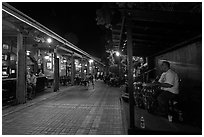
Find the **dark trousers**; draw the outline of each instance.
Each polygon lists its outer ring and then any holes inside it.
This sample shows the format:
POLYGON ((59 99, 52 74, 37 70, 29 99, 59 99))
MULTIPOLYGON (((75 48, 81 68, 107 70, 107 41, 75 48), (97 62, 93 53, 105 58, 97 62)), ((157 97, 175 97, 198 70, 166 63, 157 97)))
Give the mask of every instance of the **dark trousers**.
POLYGON ((32 87, 29 83, 27 86, 27 97, 28 99, 32 99, 32 87))
POLYGON ((32 89, 32 96, 35 97, 36 95, 36 85, 33 84, 31 85, 32 89))
POLYGON ((175 94, 171 93, 172 92, 162 90, 160 95, 159 95, 157 99, 158 103, 158 111, 164 114, 168 114, 169 100, 170 100, 175 97, 175 94))

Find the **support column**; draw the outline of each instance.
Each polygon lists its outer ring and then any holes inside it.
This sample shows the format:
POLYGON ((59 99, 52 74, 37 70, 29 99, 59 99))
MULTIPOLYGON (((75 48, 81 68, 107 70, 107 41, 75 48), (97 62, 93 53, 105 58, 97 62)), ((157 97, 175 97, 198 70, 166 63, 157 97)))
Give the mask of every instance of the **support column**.
POLYGON ((82 57, 81 64, 81 77, 84 78, 84 71, 85 63, 83 58, 82 57))
POLYGON ((66 65, 65 72, 66 70, 65 75, 68 76, 68 61, 66 57, 66 63, 65 63, 66 65))
POLYGON ((89 70, 90 66, 89 59, 87 62, 87 74, 91 73, 90 72, 90 68, 89 70))
POLYGON ((130 129, 133 129, 135 126, 134 111, 134 103, 133 88, 133 67, 132 54, 133 56, 132 49, 132 35, 131 24, 131 20, 129 19, 127 20, 128 25, 126 26, 128 26, 127 31, 127 51, 128 67, 127 65, 128 69, 128 84, 129 100, 129 106, 130 122, 130 129))
POLYGON ((59 89, 59 58, 57 58, 57 49, 54 49, 54 92, 57 92, 59 89))
POLYGON ((74 85, 74 81, 75 73, 74 74, 75 70, 74 72, 75 66, 74 57, 74 53, 72 53, 71 60, 71 85, 74 85))
POLYGON ((120 79, 122 75, 121 68, 121 54, 119 57, 118 68, 119 77, 120 79))
POLYGON ((26 85, 26 53, 25 44, 23 44, 23 36, 20 32, 17 36, 17 71, 16 88, 16 95, 17 103, 20 104, 25 103, 26 101, 26 88, 27 90, 26 85))

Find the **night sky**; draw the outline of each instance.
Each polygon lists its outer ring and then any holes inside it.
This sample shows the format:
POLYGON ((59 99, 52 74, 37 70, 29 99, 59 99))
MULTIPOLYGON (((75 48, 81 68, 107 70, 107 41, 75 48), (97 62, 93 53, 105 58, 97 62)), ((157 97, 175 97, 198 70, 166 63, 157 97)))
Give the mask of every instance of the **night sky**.
POLYGON ((54 32, 63 37, 68 33, 71 33, 76 35, 78 39, 78 44, 75 46, 77 46, 91 55, 97 57, 101 58, 105 51, 104 31, 96 24, 96 10, 101 8, 102 4, 101 2, 46 2, 19 2, 15 3, 13 2, 9 2, 9 4, 40 23, 54 32))

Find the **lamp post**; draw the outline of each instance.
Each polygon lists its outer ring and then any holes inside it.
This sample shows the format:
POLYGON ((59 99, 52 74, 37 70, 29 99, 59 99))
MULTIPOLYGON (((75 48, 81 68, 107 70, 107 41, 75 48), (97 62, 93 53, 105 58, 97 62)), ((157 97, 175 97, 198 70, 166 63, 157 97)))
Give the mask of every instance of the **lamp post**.
POLYGON ((119 75, 117 76, 121 77, 120 68, 120 64, 121 66, 120 61, 120 57, 121 55, 119 51, 116 51, 115 53, 118 58, 118 73, 119 75))

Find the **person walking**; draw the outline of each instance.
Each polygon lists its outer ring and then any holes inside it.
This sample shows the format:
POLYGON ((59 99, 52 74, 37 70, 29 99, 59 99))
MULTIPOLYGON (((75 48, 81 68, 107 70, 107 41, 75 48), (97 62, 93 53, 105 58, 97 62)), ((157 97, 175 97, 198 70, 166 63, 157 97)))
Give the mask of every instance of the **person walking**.
POLYGON ((93 74, 92 76, 90 72, 89 76, 89 80, 93 87, 94 90, 94 79, 93 74))

